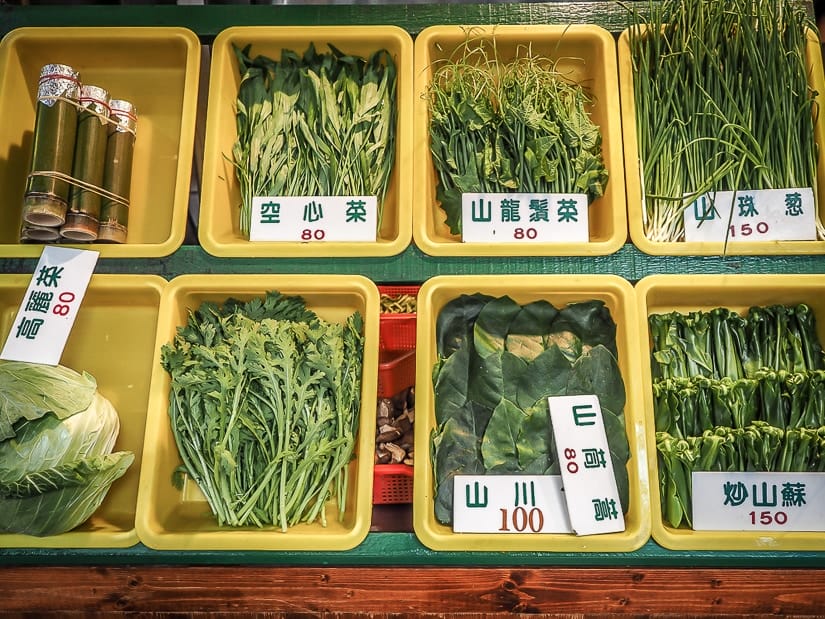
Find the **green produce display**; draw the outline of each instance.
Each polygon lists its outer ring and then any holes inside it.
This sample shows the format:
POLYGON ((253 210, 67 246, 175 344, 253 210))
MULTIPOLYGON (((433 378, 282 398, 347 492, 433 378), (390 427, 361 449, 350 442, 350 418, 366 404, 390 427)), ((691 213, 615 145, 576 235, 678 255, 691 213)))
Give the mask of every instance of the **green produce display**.
POLYGON ((236 103, 237 138, 232 155, 241 193, 240 229, 246 238, 249 234, 252 197, 257 196, 378 196, 378 227, 381 223, 383 204, 395 160, 397 68, 388 50, 380 50, 365 58, 345 54, 329 43, 329 53, 319 53, 311 43, 302 56, 290 50, 283 50, 279 61, 260 55, 250 59, 250 46, 235 50, 242 78, 236 103))
POLYGON ((684 241, 683 210, 700 195, 715 190, 746 190, 812 187, 816 193, 818 151, 814 131, 817 114, 813 91, 808 82, 810 68, 806 59, 806 36, 817 28, 802 3, 791 0, 692 0, 666 0, 654 8, 646 20, 631 8, 632 21, 628 30, 632 65, 636 128, 645 205, 644 228, 646 237, 655 242, 684 241))
POLYGON ((97 391, 96 381, 87 373, 81 374, 65 367, 10 361, 0 362, 0 470, 0 531, 38 536, 57 535, 71 530, 88 520, 101 504, 113 483, 123 475, 134 460, 133 452, 112 452, 120 427, 118 415, 111 403, 97 391))
POLYGON ((593 102, 584 88, 557 70, 554 60, 533 54, 528 45, 514 59, 507 61, 499 57, 495 41, 476 37, 469 31, 466 41, 455 49, 450 59, 435 64, 428 92, 430 149, 439 181, 436 194, 452 234, 461 234, 461 193, 478 192, 586 193, 590 201, 602 195, 609 176, 602 158, 600 129, 590 119, 588 108, 593 102))
POLYGON ((162 347, 161 364, 171 376, 169 415, 173 434, 183 463, 175 480, 181 481, 184 473, 197 482, 220 526, 255 526, 276 525, 283 531, 300 522, 326 522, 326 503, 334 496, 340 517, 345 513, 350 462, 353 457, 359 418, 363 356, 362 316, 356 311, 341 324, 326 322, 307 307, 302 297, 270 292, 265 297, 243 302, 231 298, 222 305, 206 302, 190 314, 187 324, 179 328, 173 342, 162 347))
POLYGON ((555 452, 547 396, 594 394, 599 397, 622 506, 626 512, 629 501, 627 465, 630 456, 624 418, 625 388, 617 362, 616 326, 603 302, 594 300, 570 304, 560 310, 542 299, 521 306, 508 296, 463 295, 446 304, 438 316, 436 326, 438 360, 433 372, 436 424, 431 437, 436 498, 434 515, 444 525, 452 522, 453 480, 455 474, 559 474, 559 465, 555 452))
POLYGON ((752 308, 743 316, 724 308, 686 313, 651 314, 648 319, 653 346, 652 358, 654 414, 663 516, 673 527, 691 523, 691 471, 825 471, 825 356, 817 335, 815 317, 808 304, 791 306, 779 305, 752 308))

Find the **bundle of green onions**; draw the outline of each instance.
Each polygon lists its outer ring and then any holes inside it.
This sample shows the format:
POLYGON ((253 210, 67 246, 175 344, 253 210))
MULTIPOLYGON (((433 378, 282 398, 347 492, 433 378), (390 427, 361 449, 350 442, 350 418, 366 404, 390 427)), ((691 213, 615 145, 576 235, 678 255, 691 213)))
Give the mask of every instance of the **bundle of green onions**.
POLYGON ((587 193, 590 202, 603 194, 609 176, 602 158, 600 129, 591 120, 588 110, 592 103, 590 95, 579 84, 573 83, 558 70, 556 61, 533 54, 529 46, 521 47, 513 60, 504 62, 500 57, 495 38, 476 37, 469 31, 467 37, 447 59, 435 65, 427 94, 430 117, 430 150, 439 182, 435 193, 452 234, 461 234, 461 194, 514 192, 535 193, 587 193))
POLYGON ((687 313, 652 314, 648 319, 653 345, 652 357, 654 414, 663 518, 674 527, 691 522, 691 473, 695 471, 825 471, 825 355, 817 335, 814 313, 807 304, 752 307, 744 317, 725 308, 687 313))
POLYGON ((382 48, 366 58, 345 54, 330 43, 328 53, 319 53, 311 43, 302 57, 290 50, 283 50, 279 62, 262 55, 250 58, 250 46, 235 51, 242 78, 236 103, 237 142, 233 146, 232 155, 241 194, 240 228, 245 237, 249 236, 252 198, 256 196, 376 196, 378 203, 378 225, 380 229, 384 203, 395 159, 397 69, 391 54, 382 48))
MULTIPOLYGON (((790 0, 666 0, 652 11, 646 22, 633 10, 633 23, 628 30, 644 208, 644 231, 652 242, 676 242, 684 239, 683 210, 698 196, 707 192, 812 187, 816 198, 817 147, 814 132, 818 112, 808 78, 810 70, 805 55, 806 37, 814 25, 801 2, 790 0)), ((823 236, 822 224, 817 220, 819 235, 823 236)))

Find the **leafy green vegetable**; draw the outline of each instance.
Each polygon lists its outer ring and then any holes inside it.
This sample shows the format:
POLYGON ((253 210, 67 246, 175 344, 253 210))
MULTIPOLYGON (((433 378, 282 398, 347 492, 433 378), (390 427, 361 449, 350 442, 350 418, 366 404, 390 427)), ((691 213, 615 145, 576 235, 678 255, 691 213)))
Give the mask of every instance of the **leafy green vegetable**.
POLYGON ((237 142, 233 145, 232 156, 241 192, 240 228, 248 236, 251 217, 251 204, 253 196, 377 196, 379 205, 378 224, 380 228, 384 201, 395 159, 397 69, 389 51, 380 50, 365 58, 348 55, 329 43, 329 53, 319 53, 311 43, 302 56, 291 50, 283 50, 279 62, 264 56, 250 57, 251 46, 235 50, 241 78, 236 104, 237 142))
POLYGON ((278 525, 282 531, 298 523, 319 521, 326 526, 326 503, 335 496, 340 519, 345 515, 349 464, 353 454, 360 410, 360 391, 363 356, 362 318, 356 311, 342 324, 328 323, 309 310, 301 297, 269 292, 264 299, 257 298, 245 303, 231 299, 221 306, 205 302, 190 316, 186 326, 179 328, 173 342, 162 347, 161 364, 172 377, 169 413, 173 433, 183 464, 183 470, 197 482, 220 525, 241 526, 278 525))
POLYGON ((435 474, 435 516, 442 524, 452 522, 452 478, 458 474, 558 474, 558 461, 553 443, 547 396, 595 393, 599 396, 622 505, 626 510, 630 499, 627 465, 630 455, 622 411, 625 403, 625 390, 616 359, 615 326, 606 307, 599 300, 571 304, 560 310, 543 300, 521 306, 506 296, 496 298, 480 294, 464 295, 445 304, 435 323, 439 359, 433 370, 436 424, 431 437, 432 457, 435 474))
POLYGON ((14 436, 13 424, 21 419, 37 419, 50 412, 62 419, 87 408, 91 404, 96 388, 96 382, 93 377, 86 373, 80 374, 69 368, 60 365, 54 366, 14 361, 3 361, 0 365, 0 441, 14 436))
POLYGON ((603 195, 608 177, 602 158, 600 130, 590 119, 591 96, 579 85, 571 82, 556 68, 556 62, 533 54, 529 46, 519 49, 514 60, 506 61, 499 57, 495 36, 488 38, 475 37, 469 31, 467 37, 447 58, 435 65, 428 91, 430 149, 439 182, 435 192, 452 234, 461 234, 461 193, 473 192, 586 193, 590 201, 603 195))
POLYGON ((55 535, 71 530, 86 521, 99 507, 113 483, 123 475, 135 458, 131 452, 112 452, 120 427, 118 415, 111 403, 97 391, 94 378, 85 373, 80 374, 61 366, 49 366, 16 362, 0 362, 0 385, 5 411, 15 411, 5 419, 16 419, 9 427, 10 436, 0 442, 0 531, 39 536, 55 535))

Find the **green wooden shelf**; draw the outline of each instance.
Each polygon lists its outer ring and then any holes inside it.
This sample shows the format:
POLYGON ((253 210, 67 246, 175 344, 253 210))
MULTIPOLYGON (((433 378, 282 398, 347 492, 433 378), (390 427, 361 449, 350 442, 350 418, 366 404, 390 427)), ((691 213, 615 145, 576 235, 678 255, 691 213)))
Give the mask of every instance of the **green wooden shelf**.
MULTIPOLYGON (((413 245, 397 256, 385 258, 220 258, 209 255, 198 245, 184 245, 169 257, 148 259, 100 259, 95 272, 102 273, 158 274, 168 279, 186 273, 230 274, 243 273, 274 273, 361 274, 379 283, 419 283, 438 275, 515 274, 615 274, 634 282, 650 274, 667 273, 690 275, 702 273, 719 274, 749 273, 762 274, 825 274, 825 256, 806 255, 790 256, 648 256, 630 244, 626 244, 617 252, 608 256, 568 257, 430 257, 413 245)), ((32 273, 37 258, 0 260, 0 271, 13 273, 32 273)))

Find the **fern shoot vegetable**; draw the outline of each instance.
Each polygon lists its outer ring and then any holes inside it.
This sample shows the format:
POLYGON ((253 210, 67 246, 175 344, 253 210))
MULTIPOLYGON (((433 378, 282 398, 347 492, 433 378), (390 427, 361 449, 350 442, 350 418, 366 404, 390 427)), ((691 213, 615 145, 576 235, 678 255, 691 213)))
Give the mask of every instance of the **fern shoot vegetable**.
POLYGON ((743 316, 724 308, 686 313, 652 314, 648 319, 653 347, 651 355, 655 428, 663 518, 673 527, 691 523, 692 471, 825 471, 825 355, 817 335, 815 318, 810 305, 752 307, 743 316))

